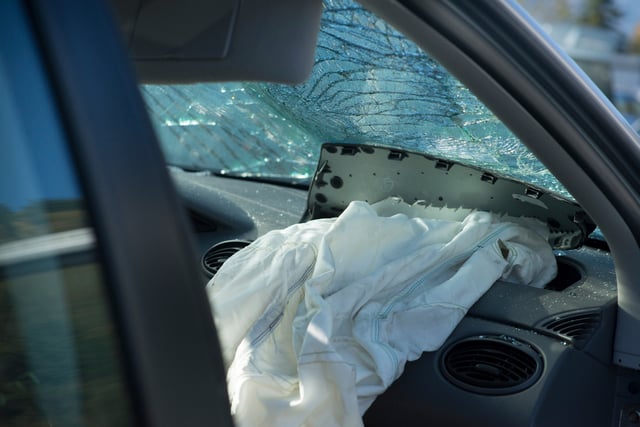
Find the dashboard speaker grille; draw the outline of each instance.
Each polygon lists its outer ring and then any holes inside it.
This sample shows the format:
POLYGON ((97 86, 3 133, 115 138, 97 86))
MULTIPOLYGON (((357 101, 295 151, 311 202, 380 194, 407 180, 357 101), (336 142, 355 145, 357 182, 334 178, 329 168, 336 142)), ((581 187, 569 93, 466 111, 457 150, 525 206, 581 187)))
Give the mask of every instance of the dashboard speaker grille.
POLYGON ((456 342, 449 347, 443 354, 441 366, 444 376, 452 383, 461 388, 475 393, 489 395, 500 395, 516 393, 527 388, 537 381, 542 372, 542 359, 540 355, 534 348, 527 344, 510 337, 498 336, 477 336, 456 342))
POLYGON ((240 240, 231 240, 218 243, 209 248, 203 255, 201 259, 201 264, 207 276, 211 278, 216 274, 225 261, 238 251, 251 243, 250 241, 240 240))

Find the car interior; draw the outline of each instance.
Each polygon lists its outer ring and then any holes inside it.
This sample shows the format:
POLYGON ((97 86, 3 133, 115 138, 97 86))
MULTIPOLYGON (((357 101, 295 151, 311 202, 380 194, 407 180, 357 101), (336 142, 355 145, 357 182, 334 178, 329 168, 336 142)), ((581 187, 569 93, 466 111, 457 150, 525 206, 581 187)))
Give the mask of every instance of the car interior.
MULTIPOLYGON (((210 279, 228 257, 268 231, 309 220, 337 216, 351 200, 379 201, 392 196, 425 204, 431 217, 458 218, 471 210, 487 210, 509 216, 537 217, 550 227, 559 275, 543 289, 521 288, 498 282, 475 304, 439 351, 424 353, 420 359, 408 363, 403 374, 364 414, 365 425, 598 425, 625 425, 634 409, 640 375, 626 363, 614 363, 614 341, 620 337, 620 280, 614 267, 613 242, 608 236, 621 233, 614 221, 596 222, 590 218, 603 217, 593 206, 606 193, 579 160, 566 161, 572 150, 556 141, 574 136, 557 131, 563 119, 549 121, 537 112, 551 99, 537 103, 535 96, 545 97, 535 84, 551 86, 555 77, 542 60, 532 69, 548 75, 533 78, 517 92, 511 86, 523 78, 522 61, 536 62, 536 55, 522 56, 527 47, 516 45, 522 38, 533 44, 532 34, 510 34, 511 27, 496 24, 506 20, 513 27, 521 17, 502 5, 481 6, 471 2, 400 2, 396 4, 372 1, 363 3, 416 41, 468 85, 539 156, 584 206, 535 186, 485 170, 414 152, 371 144, 346 141, 325 141, 309 189, 297 185, 282 186, 173 168, 171 174, 182 202, 188 211, 200 254, 203 274, 210 279), (597 222, 610 243, 589 237, 597 222), (390 175, 396 175, 392 190, 383 184, 390 175), (494 71, 506 61, 516 62, 500 72, 494 71), (469 33, 475 31, 484 35, 475 41, 469 33)), ((184 83, 213 80, 299 82, 309 73, 316 36, 304 29, 318 27, 322 8, 320 2, 280 2, 276 5, 254 2, 209 4, 211 12, 181 10, 182 16, 169 15, 173 2, 140 3, 116 2, 116 11, 141 83, 184 83), (273 30, 281 25, 287 32, 273 30)), ((579 120, 578 113, 563 111, 566 120, 579 120)))
MULTIPOLYGON (((403 374, 363 413, 363 425, 522 426, 633 426, 640 420, 640 290, 636 279, 640 273, 640 152, 637 135, 577 66, 546 37, 515 1, 365 0, 357 3, 419 46, 474 94, 524 145, 567 190, 563 193, 474 163, 421 152, 420 147, 403 147, 352 137, 322 139, 309 176, 278 181, 259 175, 214 172, 164 163, 170 154, 163 140, 163 106, 153 98, 165 86, 236 82, 300 85, 321 65, 315 55, 325 4, 320 0, 249 0, 191 1, 189 7, 174 0, 111 0, 106 7, 58 7, 45 0, 31 1, 26 13, 37 26, 38 42, 55 83, 51 97, 60 101, 62 118, 87 196, 86 201, 99 246, 94 256, 105 260, 106 277, 116 284, 108 292, 120 337, 123 371, 128 375, 139 417, 151 425, 198 425, 213 418, 232 426, 222 359, 204 288, 228 258, 264 234, 300 223, 340 215, 351 201, 377 202, 395 196, 421 207, 432 218, 457 220, 478 209, 508 217, 536 218, 548 226, 558 270, 556 278, 540 289, 497 281, 471 308, 441 348, 406 364, 403 374)), ((232 117, 241 128, 243 118, 232 117)))

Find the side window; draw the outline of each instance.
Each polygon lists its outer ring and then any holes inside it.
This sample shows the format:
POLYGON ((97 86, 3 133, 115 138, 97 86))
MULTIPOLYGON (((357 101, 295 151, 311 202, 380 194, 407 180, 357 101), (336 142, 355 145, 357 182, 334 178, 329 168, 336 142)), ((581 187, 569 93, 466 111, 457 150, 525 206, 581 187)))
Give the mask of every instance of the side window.
POLYGON ((5 2, 0 9, 0 227, 0 426, 29 426, 132 425, 133 421, 113 324, 108 308, 102 273, 84 200, 43 73, 20 2, 5 2))
POLYGON ((640 10, 633 1, 552 1, 518 0, 525 10, 536 19, 551 38, 567 52, 620 111, 637 133, 640 130, 640 10))

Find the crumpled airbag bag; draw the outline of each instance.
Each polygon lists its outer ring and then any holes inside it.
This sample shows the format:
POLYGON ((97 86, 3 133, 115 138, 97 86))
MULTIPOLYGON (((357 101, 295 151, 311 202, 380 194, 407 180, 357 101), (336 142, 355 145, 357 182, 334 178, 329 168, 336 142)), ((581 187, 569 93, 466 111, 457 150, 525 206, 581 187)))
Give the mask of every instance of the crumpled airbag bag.
POLYGON ((417 359, 422 352, 438 349, 472 305, 499 279, 517 285, 543 286, 556 275, 555 259, 547 240, 547 226, 534 220, 521 220, 522 224, 501 221, 496 215, 483 212, 470 213, 463 222, 412 217, 404 202, 392 199, 374 207, 364 202, 352 202, 338 218, 313 220, 266 234, 230 258, 207 286, 227 368, 228 390, 236 423, 240 426, 361 426, 362 415, 371 404, 402 372, 406 362, 417 359))

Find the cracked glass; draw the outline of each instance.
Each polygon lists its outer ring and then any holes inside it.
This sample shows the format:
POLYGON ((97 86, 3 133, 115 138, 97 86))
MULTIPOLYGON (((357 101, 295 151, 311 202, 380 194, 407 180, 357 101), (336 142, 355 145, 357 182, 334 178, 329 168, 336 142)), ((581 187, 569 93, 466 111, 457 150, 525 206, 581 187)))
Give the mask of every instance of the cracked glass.
POLYGON ((206 170, 229 175, 308 182, 312 178, 322 142, 367 143, 409 149, 479 167, 528 182, 567 196, 568 192, 522 143, 463 85, 416 45, 384 21, 349 0, 326 0, 312 75, 304 84, 294 86, 260 83, 206 83, 187 85, 145 85, 141 87, 168 163, 190 170, 206 170))

